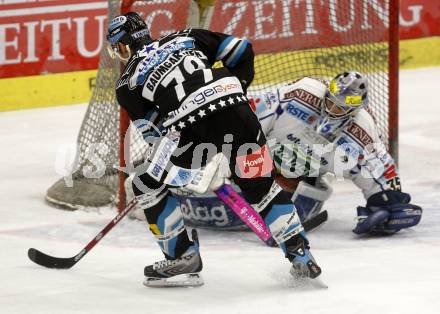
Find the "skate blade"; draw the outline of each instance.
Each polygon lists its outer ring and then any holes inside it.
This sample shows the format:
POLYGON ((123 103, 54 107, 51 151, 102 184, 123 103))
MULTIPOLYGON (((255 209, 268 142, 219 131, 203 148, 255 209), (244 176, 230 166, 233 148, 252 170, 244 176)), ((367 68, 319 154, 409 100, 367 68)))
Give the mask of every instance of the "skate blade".
POLYGON ((315 289, 328 289, 328 285, 320 278, 322 277, 311 278, 307 276, 299 274, 296 274, 291 272, 291 275, 288 286, 292 288, 299 288, 307 290, 310 289, 310 290, 315 289))
POLYGON ((148 287, 159 287, 157 288, 166 287, 195 287, 202 286, 204 283, 203 279, 199 273, 192 273, 188 274, 184 274, 178 275, 168 278, 163 278, 145 277, 143 284, 148 287))

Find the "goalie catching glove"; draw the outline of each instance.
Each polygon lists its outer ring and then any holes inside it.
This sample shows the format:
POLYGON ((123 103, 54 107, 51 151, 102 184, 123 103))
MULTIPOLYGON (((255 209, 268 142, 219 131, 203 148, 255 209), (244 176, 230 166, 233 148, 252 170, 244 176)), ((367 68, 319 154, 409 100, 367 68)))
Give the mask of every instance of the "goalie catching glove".
POLYGON ((357 234, 372 234, 376 235, 391 234, 395 233, 403 229, 412 227, 416 225, 420 222, 422 211, 421 207, 410 203, 411 198, 409 194, 398 191, 389 190, 377 193, 370 196, 367 201, 366 207, 359 206, 357 209, 358 217, 357 216, 358 222, 353 232, 357 234))

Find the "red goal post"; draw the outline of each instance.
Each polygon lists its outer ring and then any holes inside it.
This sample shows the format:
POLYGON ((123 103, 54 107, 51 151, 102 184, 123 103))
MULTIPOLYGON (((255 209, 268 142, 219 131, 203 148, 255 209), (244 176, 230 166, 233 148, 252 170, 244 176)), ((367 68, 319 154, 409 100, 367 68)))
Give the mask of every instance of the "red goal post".
MULTIPOLYGON (((392 155, 398 160, 398 106, 399 0, 265 0, 261 1, 245 0, 159 0, 155 1, 127 0, 109 0, 109 19, 122 12, 137 11, 146 19, 154 37, 189 26, 199 27, 247 38, 251 42, 256 53, 255 64, 255 79, 248 91, 253 96, 273 89, 279 85, 303 76, 328 78, 343 70, 357 70, 366 74, 370 84, 370 108, 376 118, 379 130, 392 155), (197 8, 203 8, 204 12, 197 12, 197 8), (193 19, 188 18, 191 10, 193 19)), ((131 128, 127 114, 118 107, 114 95, 114 84, 119 74, 119 65, 102 52, 96 86, 78 137, 79 153, 79 165, 73 177, 75 186, 69 190, 65 189, 63 179, 56 183, 48 190, 47 199, 52 203, 73 208, 85 206, 101 206, 108 202, 117 203, 120 209, 125 206, 124 173, 114 171, 118 167, 125 167, 127 161, 136 162, 145 152, 142 138, 131 128), (87 165, 88 147, 95 142, 105 143, 106 149, 102 154, 106 167, 104 177, 90 179, 84 173, 87 165), (125 134, 130 134, 127 140, 130 144, 124 148, 125 134)))

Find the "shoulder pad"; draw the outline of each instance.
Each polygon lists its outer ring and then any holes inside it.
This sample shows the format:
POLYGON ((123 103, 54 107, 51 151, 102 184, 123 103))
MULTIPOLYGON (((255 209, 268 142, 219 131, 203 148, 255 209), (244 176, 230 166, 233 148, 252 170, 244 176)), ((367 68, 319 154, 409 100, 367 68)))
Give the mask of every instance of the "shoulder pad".
POLYGON ((301 101, 309 104, 314 107, 319 108, 319 103, 325 95, 326 91, 326 85, 322 81, 306 77, 301 79, 290 85, 283 86, 278 89, 279 96, 280 102, 288 101, 293 99, 297 99, 301 101))
POLYGON ((365 109, 361 109, 356 115, 351 123, 348 127, 346 131, 348 134, 357 139, 358 142, 361 143, 364 147, 370 144, 380 142, 380 138, 379 138, 376 126, 372 117, 365 109))

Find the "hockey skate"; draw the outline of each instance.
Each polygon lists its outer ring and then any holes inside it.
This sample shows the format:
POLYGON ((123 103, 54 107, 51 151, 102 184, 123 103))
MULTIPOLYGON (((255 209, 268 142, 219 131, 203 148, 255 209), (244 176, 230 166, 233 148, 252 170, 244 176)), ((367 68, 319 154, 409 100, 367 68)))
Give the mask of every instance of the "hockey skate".
POLYGON ((291 244, 286 247, 286 254, 292 265, 290 272, 292 279, 289 286, 296 288, 307 289, 325 289, 329 287, 319 278, 317 278, 321 273, 321 268, 318 266, 309 249, 307 240, 303 236, 299 235, 294 239, 289 240, 296 240, 296 244, 291 244))
POLYGON ((143 284, 149 287, 196 287, 204 284, 203 280, 200 274, 199 274, 203 267, 202 261, 199 252, 199 247, 197 239, 194 238, 194 232, 193 237, 194 243, 181 257, 173 260, 167 259, 157 262, 144 268, 144 272, 145 278, 143 284))
POLYGON ((306 239, 302 235, 297 235, 295 238, 289 239, 290 243, 286 243, 286 256, 292 264, 290 271, 291 275, 296 279, 303 278, 311 278, 313 279, 317 277, 321 274, 321 268, 317 264, 309 250, 308 244, 306 239), (294 244, 291 242, 296 242, 294 244))

